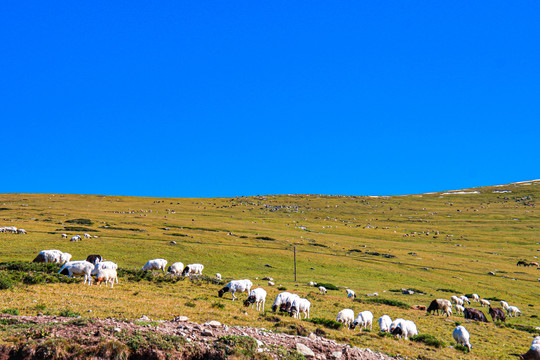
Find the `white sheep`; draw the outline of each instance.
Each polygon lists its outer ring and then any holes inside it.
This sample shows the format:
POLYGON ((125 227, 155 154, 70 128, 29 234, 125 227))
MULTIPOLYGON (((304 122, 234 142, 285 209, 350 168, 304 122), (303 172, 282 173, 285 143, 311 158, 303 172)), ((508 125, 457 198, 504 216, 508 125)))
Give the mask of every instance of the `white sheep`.
POLYGON ((327 293, 327 289, 323 286, 319 286, 319 288, 318 288, 320 293, 322 294, 326 294, 327 293))
POLYGON ((269 280, 268 282, 268 286, 275 286, 275 282, 269 280))
POLYGON ((181 262, 176 262, 171 265, 168 268, 167 272, 170 274, 177 275, 181 275, 182 272, 184 268, 184 264, 181 262))
POLYGON ((62 254, 64 253, 59 250, 53 249, 49 250, 42 250, 34 260, 34 262, 56 263, 60 263, 62 260, 62 254))
POLYGON ((532 345, 539 344, 540 344, 540 336, 537 336, 533 339, 532 344, 532 345))
POLYGON ((338 312, 336 321, 344 324, 346 327, 350 327, 354 321, 354 311, 351 309, 344 309, 339 312, 338 312))
POLYGON ((472 294, 472 301, 479 302, 480 298, 478 294, 472 294))
POLYGON ((281 309, 281 308, 286 302, 289 296, 293 295, 292 294, 288 292, 280 292, 276 297, 272 306, 272 311, 274 312, 279 309, 280 311, 281 309))
POLYGON ((387 315, 382 315, 384 316, 380 317, 378 322, 379 322, 380 331, 382 332, 386 332, 390 331, 390 327, 392 323, 392 322, 391 318, 387 315))
MULTIPOLYGON (((94 265, 94 268, 91 273, 93 276, 97 275, 98 271, 104 269, 111 269, 116 270, 118 269, 118 265, 115 263, 111 261, 102 261, 94 265)), ((116 276, 115 281, 117 283, 118 283, 118 279, 116 276)))
POLYGON ((84 280, 83 284, 91 285, 91 273, 94 267, 94 265, 84 260, 80 261, 71 261, 64 264, 58 273, 67 272, 69 277, 78 276, 84 276, 84 280))
POLYGON ((83 234, 84 238, 91 238, 91 235, 87 233, 85 233, 83 234))
POLYGON ((458 314, 462 314, 462 316, 465 310, 464 306, 460 305, 456 305, 456 313, 458 314))
POLYGON ((485 306, 489 307, 490 306, 490 302, 488 300, 484 299, 480 299, 479 302, 482 307, 487 307, 485 306))
POLYGON ((472 347, 470 343, 470 335, 469 333, 464 326, 460 325, 454 329, 453 333, 453 337, 458 344, 461 345, 468 347, 468 351, 470 351, 472 347))
POLYGON ((74 235, 76 236, 72 236, 70 240, 71 241, 76 242, 82 239, 81 238, 79 235, 74 235))
POLYGON ((536 360, 540 359, 540 344, 536 343, 537 344, 532 344, 530 350, 529 348, 528 352, 524 354, 519 356, 520 359, 525 360, 536 360))
POLYGON ((62 253, 60 256, 59 262, 60 264, 64 264, 70 261, 72 257, 72 255, 68 253, 62 253))
POLYGON ((521 312, 516 306, 508 306, 510 307, 506 308, 508 316, 511 317, 517 317, 519 315, 520 317, 522 313, 521 312))
POLYGON ((282 311, 290 313, 292 305, 295 300, 300 298, 300 296, 296 294, 290 294, 286 299, 284 305, 283 303, 279 311, 282 311))
MULTIPOLYGON (((459 298, 465 303, 470 304, 470 301, 468 297, 464 295, 461 295, 459 298)), ((465 304, 460 304, 463 305, 465 304)))
POLYGON ((202 275, 202 272, 204 268, 204 265, 200 264, 188 264, 184 269, 182 273, 182 276, 187 276, 192 274, 195 275, 202 275))
POLYGON ((253 286, 253 284, 250 280, 246 279, 242 279, 244 280, 234 280, 230 282, 224 287, 220 290, 218 292, 218 296, 221 298, 225 292, 231 292, 232 294, 232 299, 233 301, 238 298, 235 295, 236 291, 241 293, 246 292, 249 294, 252 286, 253 286))
POLYGON ((163 259, 152 259, 154 260, 149 260, 142 268, 143 271, 150 270, 163 270, 164 273, 166 270, 167 260, 163 259))
POLYGON ((220 273, 216 273, 215 276, 217 280, 222 280, 222 277, 220 273))
POLYGON ((389 332, 391 333, 395 332, 394 331, 399 325, 400 324, 406 320, 399 318, 392 321, 392 322, 390 326, 389 332))
POLYGON ((354 291, 350 289, 346 289, 348 299, 349 298, 356 298, 356 295, 354 291))
POLYGON ((509 306, 509 304, 505 301, 501 300, 500 303, 503 308, 504 309, 506 310, 509 306))
POLYGON ((418 335, 418 333, 416 325, 413 321, 408 320, 404 320, 404 321, 399 322, 392 332, 393 335, 397 335, 398 337, 402 337, 407 340, 410 336, 418 335))
POLYGON ((373 315, 370 311, 363 311, 358 314, 358 315, 352 326, 353 330, 356 326, 360 325, 361 330, 363 328, 367 329, 368 325, 370 330, 372 329, 373 315))
POLYGON ((118 284, 117 273, 116 269, 108 268, 103 268, 98 270, 95 281, 96 285, 98 282, 100 287, 101 286, 101 282, 105 282, 106 288, 109 282, 112 289, 115 281, 118 284))
POLYGON ((450 298, 451 302, 452 302, 458 305, 463 305, 463 300, 454 295, 450 298))
POLYGON ((304 319, 309 318, 310 306, 311 305, 310 301, 304 298, 299 298, 299 297, 294 299, 291 306, 290 311, 292 317, 300 319, 302 313, 305 315, 304 319))
POLYGON ((252 309, 254 303, 256 306, 256 310, 259 311, 264 311, 265 301, 267 294, 267 292, 262 288, 258 288, 253 290, 249 293, 249 297, 244 301, 244 306, 249 306, 249 304, 252 304, 252 309))
POLYGON ((311 281, 307 284, 310 286, 316 286, 317 284, 315 282, 311 281))
POLYGON ((17 233, 20 234, 27 234, 27 231, 24 229, 19 228, 18 230, 17 228, 17 233))
POLYGON ((61 238, 67 238, 67 234, 63 233, 61 234, 61 238))

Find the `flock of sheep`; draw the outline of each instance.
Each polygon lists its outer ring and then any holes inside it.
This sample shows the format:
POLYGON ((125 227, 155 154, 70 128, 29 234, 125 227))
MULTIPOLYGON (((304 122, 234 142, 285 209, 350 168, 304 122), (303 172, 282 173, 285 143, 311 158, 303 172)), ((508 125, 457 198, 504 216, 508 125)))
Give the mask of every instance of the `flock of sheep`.
POLYGON ((5 233, 22 234, 27 234, 27 232, 25 229, 14 227, 16 226, 3 226, 5 227, 0 227, 0 233, 5 233))
MULTIPOLYGON (((114 283, 118 283, 117 272, 117 264, 110 261, 104 261, 100 255, 89 255, 86 260, 71 261, 71 254, 62 252, 58 250, 42 250, 33 262, 50 262, 64 264, 58 273, 72 276, 84 276, 84 284, 92 285, 92 276, 95 276, 94 284, 100 284, 104 282, 112 288, 114 283)), ((472 294, 471 300, 465 295, 453 296, 449 299, 434 299, 427 309, 428 313, 440 311, 447 316, 452 315, 452 302, 458 314, 463 314, 464 318, 487 322, 484 312, 473 308, 463 306, 477 301, 482 307, 487 306, 494 321, 498 320, 505 321, 506 317, 503 310, 498 308, 492 308, 489 301, 481 298, 476 294, 472 294)), ((264 311, 267 292, 262 288, 251 290, 253 283, 247 279, 231 281, 217 292, 220 299, 227 292, 232 293, 232 301, 238 299, 234 293, 247 293, 248 297, 244 302, 245 306, 256 306, 257 311, 264 311)), ((295 294, 287 292, 281 292, 276 297, 272 306, 272 312, 279 311, 288 313, 295 318, 300 318, 303 313, 305 318, 309 318, 311 305, 310 301, 295 294)), ((183 262, 175 262, 166 269, 168 261, 162 258, 149 260, 141 270, 156 270, 184 276, 201 275, 204 268, 203 264, 191 264, 184 266, 183 262)), ((382 315, 378 321, 380 330, 405 339, 418 334, 417 325, 412 321, 399 318, 393 321, 388 315, 382 315)), ((361 311, 355 318, 353 309, 343 309, 337 315, 336 321, 341 323, 350 329, 354 329, 358 326, 362 329, 372 329, 373 319, 373 313, 369 311, 361 311)), ((471 351, 470 334, 464 326, 460 325, 453 330, 453 337, 457 343, 466 347, 471 351)), ((524 360, 540 359, 540 337, 536 337, 528 353, 520 356, 524 360)), ((521 315, 521 311, 516 306, 511 306, 505 301, 501 301, 501 306, 506 310, 509 317, 521 315)), ((356 298, 355 291, 346 288, 347 298, 356 298)), ((319 292, 324 295, 327 291, 324 286, 318 286, 319 292)), ((215 277, 221 281, 221 274, 217 273, 215 277)), ((310 281, 309 286, 317 286, 317 284, 310 281)), ((274 284, 269 280, 269 286, 274 284)))

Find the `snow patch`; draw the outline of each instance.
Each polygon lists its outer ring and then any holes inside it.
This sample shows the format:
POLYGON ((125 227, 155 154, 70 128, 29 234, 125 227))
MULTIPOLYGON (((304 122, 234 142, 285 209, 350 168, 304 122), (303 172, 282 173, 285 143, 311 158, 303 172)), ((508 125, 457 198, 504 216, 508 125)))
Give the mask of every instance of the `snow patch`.
POLYGON ((441 194, 441 195, 445 195, 462 194, 478 194, 481 192, 477 191, 455 191, 453 192, 446 192, 441 194))

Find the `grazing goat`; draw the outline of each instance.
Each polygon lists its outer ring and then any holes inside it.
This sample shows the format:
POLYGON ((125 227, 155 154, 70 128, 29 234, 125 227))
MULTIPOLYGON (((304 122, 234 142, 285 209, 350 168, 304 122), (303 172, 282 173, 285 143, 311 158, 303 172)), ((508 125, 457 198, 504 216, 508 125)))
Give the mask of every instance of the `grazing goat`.
POLYGON ((94 268, 94 265, 84 260, 82 261, 73 261, 65 263, 62 267, 58 273, 61 274, 61 273, 65 274, 67 272, 69 277, 78 276, 84 276, 84 280, 83 284, 91 285, 91 273, 94 268))
POLYGON ((300 319, 301 317, 300 313, 303 313, 305 317, 303 318, 305 319, 309 318, 310 306, 311 305, 310 301, 304 298, 298 298, 295 298, 292 304, 289 312, 292 317, 300 319))
POLYGON ((338 312, 337 316, 336 321, 341 323, 350 328, 350 327, 354 321, 354 311, 350 309, 344 309, 339 312, 338 312))
POLYGON ((354 291, 349 289, 346 289, 348 299, 349 298, 354 298, 352 299, 356 298, 356 295, 354 291))
POLYGON ((154 260, 149 260, 142 268, 143 271, 150 270, 163 270, 164 273, 166 270, 167 260, 163 259, 152 259, 154 260))
POLYGON ((327 289, 323 286, 319 286, 319 288, 318 288, 321 294, 325 294, 327 293, 327 289))
POLYGON ((252 304, 252 309, 254 303, 256 306, 256 310, 259 311, 264 311, 265 301, 267 294, 267 292, 262 288, 258 288, 253 290, 249 293, 249 297, 243 302, 246 307, 252 304))
POLYGON ((174 263, 168 267, 167 272, 168 273, 174 275, 181 275, 182 272, 184 268, 184 264, 181 262, 176 262, 174 263))
POLYGON ((280 292, 276 297, 274 302, 272 306, 272 311, 274 312, 279 309, 281 310, 282 305, 285 304, 289 296, 293 295, 292 294, 288 292, 280 292))
POLYGON ((353 323, 351 327, 354 329, 356 326, 360 325, 361 330, 363 328, 367 329, 368 325, 370 330, 372 329, 373 315, 370 311, 363 311, 358 314, 358 315, 356 319, 353 323))
POLYGON ((96 276, 95 283, 99 283, 99 286, 101 286, 101 282, 105 282, 105 283, 106 288, 109 282, 112 289, 113 288, 114 282, 118 283, 117 274, 117 273, 116 269, 113 269, 109 268, 107 269, 99 269, 96 276))
POLYGON ((182 276, 195 275, 202 275, 202 270, 203 272, 204 266, 201 264, 188 264, 184 269, 182 273, 182 276))
POLYGON ((519 315, 520 317, 522 313, 521 312, 516 306, 510 306, 506 309, 509 317, 517 317, 519 315))
POLYGON ((390 331, 390 327, 392 322, 391 318, 387 315, 383 315, 383 316, 379 318, 379 323, 380 331, 383 332, 388 332, 390 331))
POLYGON ((469 333, 464 326, 459 325, 454 329, 453 333, 453 337, 458 344, 464 346, 468 347, 468 351, 469 353, 472 347, 470 343, 470 337, 469 333))
POLYGON ((393 329, 391 333, 399 337, 402 337, 407 340, 409 337, 413 336, 418 335, 418 333, 416 325, 413 321, 408 320, 404 320, 404 321, 399 322, 395 328, 393 329))
POLYGON ((464 315, 465 319, 471 319, 477 321, 485 322, 487 323, 488 321, 486 317, 482 311, 475 309, 467 307, 464 311, 464 315))
POLYGON ((253 284, 250 280, 246 279, 242 280, 234 280, 230 282, 224 287, 220 290, 218 292, 218 296, 221 298, 225 292, 231 292, 232 294, 232 299, 233 301, 238 298, 235 295, 236 291, 241 293, 246 292, 249 294, 252 286, 253 286, 253 284))
POLYGON ((490 305, 489 309, 489 313, 492 318, 493 321, 500 320, 504 322, 506 318, 506 315, 505 315, 503 310, 499 308, 492 308, 490 305))

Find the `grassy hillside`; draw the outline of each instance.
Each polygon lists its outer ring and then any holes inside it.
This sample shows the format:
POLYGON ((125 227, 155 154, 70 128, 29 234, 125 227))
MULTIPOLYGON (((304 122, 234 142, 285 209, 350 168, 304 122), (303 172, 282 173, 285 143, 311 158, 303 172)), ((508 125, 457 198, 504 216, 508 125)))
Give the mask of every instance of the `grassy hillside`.
MULTIPOLYGON (((516 267, 517 260, 537 261, 540 254, 539 217, 535 204, 540 194, 540 181, 463 190, 476 193, 441 193, 384 197, 293 195, 196 199, 44 194, 0 194, 0 226, 15 226, 28 230, 28 235, 0 233, 0 262, 31 261, 42 249, 59 249, 72 254, 74 260, 85 259, 88 254, 100 254, 127 270, 141 268, 147 260, 160 257, 172 262, 181 261, 185 264, 199 262, 205 265, 205 276, 221 273, 225 280, 247 278, 268 290, 267 311, 280 286, 309 298, 312 303, 311 317, 331 319, 343 308, 372 311, 376 321, 382 314, 414 320, 421 334, 431 334, 445 343, 440 347, 379 336, 376 324, 371 332, 336 330, 282 316, 275 319, 269 310, 266 315, 243 307, 241 303, 217 298, 217 291, 222 285, 186 279, 173 282, 157 274, 153 280, 130 280, 126 274, 114 289, 83 286, 79 283, 20 284, 0 291, 0 309, 18 309, 22 314, 57 313, 67 309, 86 317, 138 318, 144 314, 155 319, 171 319, 173 315, 186 315, 195 321, 217 320, 230 325, 239 324, 298 333, 320 329, 329 337, 393 354, 430 359, 508 359, 512 353, 523 353, 529 346, 536 327, 540 326, 540 271, 534 267, 516 267), (507 319, 507 325, 521 325, 520 329, 464 321, 461 315, 448 319, 394 306, 370 303, 365 294, 374 292, 381 298, 413 305, 428 305, 432 299, 477 292, 482 298, 505 300, 521 309, 523 317, 507 319), (448 346, 454 344, 451 334, 456 322, 464 324, 471 334, 473 353, 467 354, 448 346), (334 284, 341 289, 322 296, 308 281, 334 284), (99 237, 77 242, 62 239, 60 233, 72 235, 85 232, 99 237), (345 287, 356 290, 359 302, 346 298, 345 287), (274 277, 277 287, 271 288, 261 279, 266 276, 274 277), (424 294, 402 295, 401 288, 421 290, 424 294), (297 283, 293 271, 293 246, 297 251, 297 283)), ((2 276, 8 276, 9 270, 0 270, 2 276)))

